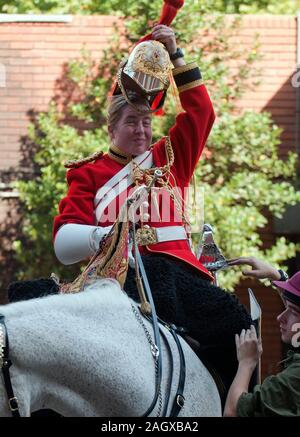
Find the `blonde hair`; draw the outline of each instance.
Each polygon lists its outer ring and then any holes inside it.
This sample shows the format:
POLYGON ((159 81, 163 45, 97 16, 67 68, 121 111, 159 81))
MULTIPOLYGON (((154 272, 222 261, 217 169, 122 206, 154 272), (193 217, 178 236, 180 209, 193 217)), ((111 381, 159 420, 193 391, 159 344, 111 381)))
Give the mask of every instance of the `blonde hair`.
MULTIPOLYGON (((107 122, 108 128, 114 128, 116 124, 120 119, 122 115, 123 109, 129 105, 126 100, 122 93, 119 95, 111 96, 108 101, 107 122)), ((131 102, 145 106, 146 106, 150 109, 149 103, 147 99, 133 92, 128 92, 128 96, 131 102)))

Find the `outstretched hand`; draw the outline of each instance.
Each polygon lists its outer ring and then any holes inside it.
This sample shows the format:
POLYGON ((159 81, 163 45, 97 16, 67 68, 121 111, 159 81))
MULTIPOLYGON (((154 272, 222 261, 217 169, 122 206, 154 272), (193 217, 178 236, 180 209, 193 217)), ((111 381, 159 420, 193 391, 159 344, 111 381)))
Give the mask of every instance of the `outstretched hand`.
POLYGON ((262 348, 261 339, 258 339, 255 328, 252 324, 251 328, 247 330, 243 329, 240 335, 236 334, 235 338, 237 353, 237 358, 240 364, 248 367, 254 369, 256 366, 262 353, 262 348))
POLYGON ((245 265, 249 265, 253 269, 242 270, 243 275, 259 279, 280 280, 280 275, 278 271, 271 265, 266 262, 253 257, 242 257, 234 259, 228 261, 228 266, 245 265))

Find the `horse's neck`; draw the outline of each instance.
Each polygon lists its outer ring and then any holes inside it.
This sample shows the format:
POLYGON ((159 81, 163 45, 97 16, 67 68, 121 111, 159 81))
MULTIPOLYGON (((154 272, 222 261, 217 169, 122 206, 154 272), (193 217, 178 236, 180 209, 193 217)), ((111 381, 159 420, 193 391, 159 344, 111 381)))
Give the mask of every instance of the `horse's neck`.
MULTIPOLYGON (((124 338, 133 338, 133 331, 137 326, 132 319, 128 298, 122 294, 119 288, 111 283, 106 287, 102 287, 96 291, 86 292, 76 295, 54 296, 12 304, 2 308, 5 315, 10 344, 10 356, 13 364, 11 368, 12 382, 16 395, 19 399, 22 415, 29 415, 31 411, 51 405, 56 405, 66 409, 66 414, 73 412, 74 392, 65 387, 75 387, 78 414, 85 412, 93 413, 85 399, 89 397, 90 386, 99 392, 103 391, 101 376, 101 370, 106 376, 109 371, 114 372, 110 363, 102 362, 108 351, 111 355, 111 361, 119 364, 121 351, 117 345, 124 343, 124 338), (122 320, 122 328, 118 329, 117 320, 122 320)), ((1 414, 8 414, 5 401, 1 408, 1 414)), ((100 411, 100 395, 99 402, 94 408, 100 411)), ((115 377, 112 372, 111 378, 115 377)))
MULTIPOLYGON (((28 329, 29 324, 28 316, 33 317, 35 313, 37 315, 35 301, 25 302, 3 306, 0 312, 4 314, 9 343, 9 358, 12 363, 9 371, 14 394, 19 399, 19 387, 22 387, 22 395, 19 400, 20 402, 20 409, 23 415, 27 415, 30 413, 29 409, 31 393, 30 382, 34 383, 34 389, 37 393, 39 390, 38 380, 33 378, 33 373, 29 370, 34 368, 34 361, 30 346, 32 341, 30 329, 28 329)), ((6 390, 4 384, 3 378, 1 378, 0 397, 0 416, 8 416, 12 414, 8 406, 8 402, 6 390)), ((31 325, 32 330, 35 325, 31 325)))
MULTIPOLYGON (((9 356, 12 363, 10 371, 13 389, 19 401, 20 410, 22 416, 29 416, 30 412, 36 409, 43 408, 43 400, 49 387, 48 383, 51 379, 51 372, 53 372, 53 366, 49 365, 51 361, 51 352, 53 349, 54 338, 63 338, 62 331, 58 337, 60 324, 58 319, 61 312, 56 302, 59 296, 46 298, 31 300, 5 306, 1 310, 5 317, 9 341, 9 356)), ((4 403, 1 395, 1 414, 8 415, 6 395, 4 397, 4 403)))
MULTIPOLYGON (((128 298, 121 291, 119 286, 108 280, 95 283, 94 289, 73 295, 54 296, 12 304, 0 308, 5 317, 9 336, 12 365, 11 369, 13 389, 19 401, 21 415, 28 415, 36 409, 47 408, 53 409, 65 416, 141 416, 151 404, 154 395, 155 381, 155 365, 145 330, 153 332, 148 322, 144 321, 142 326, 133 314, 128 298)), ((220 414, 219 399, 215 386, 206 370, 191 351, 187 350, 188 346, 183 344, 185 353, 189 353, 186 368, 186 377, 185 395, 187 400, 186 415, 194 416, 200 412, 204 415, 208 413, 220 414)), ((162 343, 163 354, 162 391, 164 393, 168 383, 170 362, 166 352, 166 346, 162 343)), ((178 352, 173 340, 171 347, 174 359, 174 382, 179 378, 179 364, 178 352)), ((3 387, 0 386, 0 415, 9 415, 6 400, 3 394, 3 387)), ((176 392, 176 382, 172 392, 174 397, 176 392)), ((166 336, 172 336, 165 330, 166 336)))

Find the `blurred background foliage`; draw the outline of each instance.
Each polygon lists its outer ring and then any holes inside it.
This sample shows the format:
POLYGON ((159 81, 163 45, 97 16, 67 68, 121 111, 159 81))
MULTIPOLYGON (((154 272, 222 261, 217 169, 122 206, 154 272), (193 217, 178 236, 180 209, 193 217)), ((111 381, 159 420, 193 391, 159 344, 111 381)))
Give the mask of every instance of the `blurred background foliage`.
MULTIPOLYGON (((133 17, 138 11, 146 7, 151 9, 157 7, 158 1, 152 1, 142 0, 138 2, 134 2, 131 0, 22 0, 22 2, 18 0, 0 0, 0 11, 4 13, 55 13, 60 14, 64 13, 77 14, 103 14, 118 13, 128 15, 129 10, 133 17)), ((196 3, 198 8, 226 13, 250 14, 255 13, 293 14, 300 10, 300 0, 201 0, 186 0, 186 4, 196 3)))

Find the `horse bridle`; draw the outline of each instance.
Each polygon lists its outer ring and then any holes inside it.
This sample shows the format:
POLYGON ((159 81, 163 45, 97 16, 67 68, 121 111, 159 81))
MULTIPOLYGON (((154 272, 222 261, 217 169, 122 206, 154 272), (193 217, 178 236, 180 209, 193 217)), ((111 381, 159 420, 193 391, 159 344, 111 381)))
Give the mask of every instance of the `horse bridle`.
POLYGON ((157 316, 151 290, 141 256, 138 249, 136 241, 134 241, 135 253, 145 288, 146 294, 151 307, 151 316, 144 316, 152 323, 154 334, 155 345, 157 346, 158 354, 158 360, 157 362, 158 366, 156 374, 156 386, 154 398, 150 406, 143 417, 148 417, 154 409, 157 403, 161 389, 162 369, 162 351, 160 341, 160 334, 162 335, 168 348, 171 361, 171 376, 167 394, 166 396, 167 400, 163 416, 167 418, 166 413, 169 401, 171 390, 171 386, 173 375, 173 360, 172 351, 167 338, 160 326, 160 324, 169 330, 177 346, 180 360, 180 365, 179 380, 176 393, 170 414, 168 417, 177 417, 184 405, 185 399, 183 394, 184 390, 186 375, 186 368, 184 355, 180 341, 177 335, 183 332, 173 324, 169 324, 163 321, 157 316))
MULTIPOLYGON (((176 327, 174 324, 169 324, 158 318, 159 325, 159 329, 160 333, 164 340, 167 346, 171 363, 170 365, 171 369, 170 373, 169 384, 167 391, 164 411, 161 417, 177 417, 184 406, 185 402, 184 393, 185 382, 186 376, 186 367, 184 353, 179 339, 177 334, 181 335, 181 328, 176 327), (167 409, 168 409, 171 392, 173 376, 173 369, 174 367, 173 356, 169 341, 167 337, 162 329, 160 325, 164 327, 169 331, 173 338, 177 347, 179 355, 180 362, 179 379, 175 396, 173 402, 170 414, 167 416, 167 409)), ((151 316, 146 318, 151 321, 151 316)), ((148 416, 150 413, 148 409, 148 416)))
POLYGON ((8 401, 8 406, 11 412, 13 417, 20 417, 18 401, 14 394, 11 381, 10 370, 12 363, 9 357, 9 346, 8 335, 4 315, 0 314, 0 364, 2 372, 4 384, 8 401))

